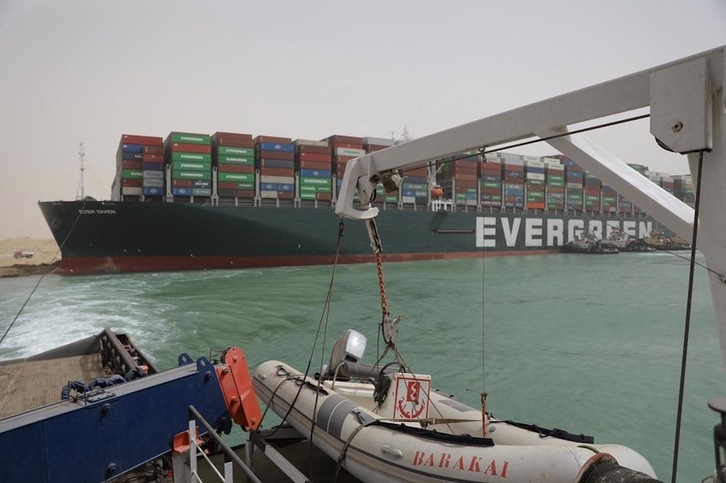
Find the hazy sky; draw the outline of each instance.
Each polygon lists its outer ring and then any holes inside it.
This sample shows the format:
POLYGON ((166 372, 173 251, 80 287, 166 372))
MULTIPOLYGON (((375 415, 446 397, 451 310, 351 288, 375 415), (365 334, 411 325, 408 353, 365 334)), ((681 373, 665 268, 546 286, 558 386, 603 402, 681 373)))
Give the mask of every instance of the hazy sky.
MULTIPOLYGON (((726 0, 496 1, 257 1, 169 1, 0 0, 0 239, 20 236, 51 237, 37 204, 39 200, 74 200, 79 180, 78 143, 84 141, 86 154, 85 194, 108 200, 115 171, 115 155, 121 133, 165 136, 171 131, 209 133, 225 131, 319 139, 332 134, 389 137, 407 127, 414 138, 726 44, 726 0)), ((645 164, 656 170, 679 174, 688 172, 684 159, 661 151, 647 134, 648 122, 640 122, 633 137, 623 129, 591 136, 625 161, 645 164)), ((521 152, 543 155, 553 151, 545 144, 521 152)))

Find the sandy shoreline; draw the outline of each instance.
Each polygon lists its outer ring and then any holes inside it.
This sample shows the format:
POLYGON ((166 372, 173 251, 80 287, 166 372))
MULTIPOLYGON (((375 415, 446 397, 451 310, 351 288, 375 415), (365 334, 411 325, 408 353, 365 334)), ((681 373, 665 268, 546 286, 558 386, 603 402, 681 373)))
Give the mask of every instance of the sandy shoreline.
POLYGON ((57 243, 52 239, 36 239, 25 237, 0 240, 0 277, 10 277, 26 275, 42 274, 55 271, 60 261, 60 254, 57 243), (33 252, 32 258, 15 258, 13 254, 17 251, 33 252))

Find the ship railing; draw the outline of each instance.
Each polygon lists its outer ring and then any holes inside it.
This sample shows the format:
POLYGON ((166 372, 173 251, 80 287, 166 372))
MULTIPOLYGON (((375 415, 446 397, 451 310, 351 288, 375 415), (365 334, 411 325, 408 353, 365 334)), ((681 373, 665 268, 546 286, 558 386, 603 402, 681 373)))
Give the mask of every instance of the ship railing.
MULTIPOLYGON (((260 483, 260 479, 256 476, 252 470, 218 434, 193 405, 189 405, 189 426, 187 435, 189 440, 188 457, 188 469, 177 466, 180 460, 175 460, 174 467, 174 479, 175 483, 187 482, 192 483, 203 483, 199 473, 199 463, 206 462, 211 470, 211 474, 224 483, 232 483, 234 479, 234 467, 236 466, 244 472, 250 482, 260 483), (198 433, 197 422, 207 431, 207 435, 212 438, 221 450, 224 458, 223 471, 220 471, 201 446, 197 438, 198 433), (198 458, 200 455, 204 460, 198 458)), ((273 463, 284 472, 289 479, 296 483, 306 483, 310 480, 272 447, 262 442, 255 440, 254 434, 250 433, 251 438, 245 448, 248 460, 251 461, 251 447, 255 444, 263 446, 264 452, 273 463)))

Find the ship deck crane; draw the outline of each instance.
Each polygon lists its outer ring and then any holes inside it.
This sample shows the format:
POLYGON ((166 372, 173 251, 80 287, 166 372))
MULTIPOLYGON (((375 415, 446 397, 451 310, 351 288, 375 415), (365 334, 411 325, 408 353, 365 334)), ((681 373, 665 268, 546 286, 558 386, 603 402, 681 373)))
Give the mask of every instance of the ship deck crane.
MULTIPOLYGON (((694 209, 632 169, 622 160, 582 135, 570 136, 572 126, 649 107, 650 132, 661 147, 687 156, 694 184, 698 178, 700 161, 702 161, 700 211, 696 246, 705 256, 718 329, 722 358, 726 364, 726 120, 725 112, 726 47, 722 47, 607 82, 462 125, 369 154, 348 162, 336 208, 337 215, 358 220, 373 220, 379 210, 365 203, 357 209, 353 203, 356 187, 362 200, 369 200, 378 180, 390 178, 397 170, 474 149, 490 148, 525 139, 540 138, 590 172, 690 243, 693 239, 694 209)), ((726 462, 720 461, 726 454, 726 399, 709 404, 722 414, 722 424, 716 427, 717 482, 726 482, 726 462)))

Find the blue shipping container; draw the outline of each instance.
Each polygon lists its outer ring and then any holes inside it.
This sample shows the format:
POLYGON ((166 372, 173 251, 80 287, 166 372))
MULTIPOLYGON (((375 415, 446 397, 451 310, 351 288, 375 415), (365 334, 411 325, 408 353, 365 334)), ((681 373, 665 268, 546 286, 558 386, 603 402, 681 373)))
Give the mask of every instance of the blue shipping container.
POLYGON ((132 144, 123 144, 122 147, 122 152, 125 153, 143 153, 144 147, 144 145, 132 144))
POLYGON ((160 196, 164 194, 164 192, 163 188, 157 187, 145 187, 144 189, 143 187, 143 192, 144 196, 160 196))
POLYGON ((174 187, 172 189, 172 194, 175 196, 190 196, 192 193, 192 189, 190 188, 174 187))
POLYGON ((292 144, 282 143, 270 143, 264 142, 257 145, 258 151, 266 151, 287 152, 294 153, 296 147, 292 144))
POLYGON ((300 175, 307 177, 315 177, 330 178, 333 171, 327 170, 305 169, 300 169, 300 175))
POLYGON ((128 161, 131 160, 142 160, 143 158, 143 153, 139 153, 123 152, 122 155, 122 160, 128 161))
POLYGON ((164 166, 162 163, 144 162, 143 165, 143 170, 148 171, 162 171, 164 170, 164 166))
POLYGON ((192 188, 192 195, 195 196, 211 196, 211 188, 192 188))

